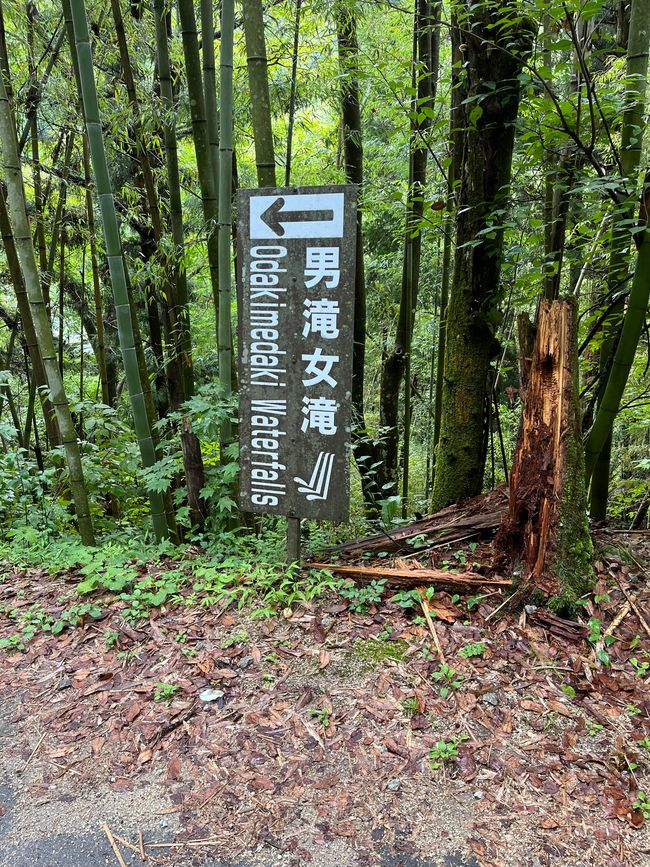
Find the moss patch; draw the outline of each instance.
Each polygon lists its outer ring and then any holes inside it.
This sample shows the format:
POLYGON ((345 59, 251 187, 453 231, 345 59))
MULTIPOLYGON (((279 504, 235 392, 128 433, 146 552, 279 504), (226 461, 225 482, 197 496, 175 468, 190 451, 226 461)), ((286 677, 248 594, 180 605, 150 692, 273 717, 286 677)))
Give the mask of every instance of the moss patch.
POLYGON ((365 663, 366 667, 370 668, 374 668, 386 659, 391 659, 396 661, 400 661, 404 660, 407 648, 406 644, 402 641, 374 639, 362 639, 358 638, 355 642, 352 650, 350 654, 365 663))

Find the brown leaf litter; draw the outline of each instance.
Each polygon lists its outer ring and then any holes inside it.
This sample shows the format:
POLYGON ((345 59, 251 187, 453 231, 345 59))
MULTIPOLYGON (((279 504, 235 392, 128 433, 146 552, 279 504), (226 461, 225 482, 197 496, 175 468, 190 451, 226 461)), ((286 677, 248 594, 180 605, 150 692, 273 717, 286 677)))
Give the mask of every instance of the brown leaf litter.
MULTIPOLYGON (((15 731, 0 756, 3 778, 12 780, 20 794, 13 833, 21 835, 36 817, 52 825, 74 799, 113 796, 128 820, 124 828, 88 817, 92 831, 106 836, 124 857, 145 854, 161 864, 201 864, 210 853, 221 860, 280 865, 468 864, 614 867, 649 864, 650 835, 641 811, 632 807, 639 791, 650 787, 650 701, 642 662, 650 659, 650 639, 631 605, 623 618, 616 617, 632 598, 642 620, 650 599, 644 568, 648 553, 638 544, 629 566, 611 552, 598 561, 599 583, 578 623, 539 609, 486 620, 504 601, 498 587, 454 597, 444 591, 421 596, 432 623, 428 627, 421 608, 403 609, 388 587, 382 603, 360 614, 336 597, 263 620, 230 610, 217 618, 210 608, 181 606, 153 611, 149 622, 125 624, 120 602, 104 600, 105 618, 55 636, 39 632, 23 654, 0 655, 0 701, 15 731), (138 800, 153 793, 172 839, 138 838, 138 800), (432 771, 428 755, 442 741, 456 743, 458 756, 432 771), (443 658, 459 683, 443 698, 436 678, 443 658), (588 620, 600 621, 602 634, 616 619, 613 644, 595 639, 588 620), (168 704, 155 698, 157 684, 173 685, 168 704), (106 632, 118 633, 117 646, 106 648, 106 632), (609 653, 609 667, 598 660, 599 649, 609 653)), ((2 586, 50 611, 56 608, 63 581, 35 572, 12 572, 2 586)), ((427 570, 481 562, 481 546, 450 552, 438 547, 417 558, 427 570)), ((16 627, 8 616, 0 613, 0 637, 10 636, 16 627)))

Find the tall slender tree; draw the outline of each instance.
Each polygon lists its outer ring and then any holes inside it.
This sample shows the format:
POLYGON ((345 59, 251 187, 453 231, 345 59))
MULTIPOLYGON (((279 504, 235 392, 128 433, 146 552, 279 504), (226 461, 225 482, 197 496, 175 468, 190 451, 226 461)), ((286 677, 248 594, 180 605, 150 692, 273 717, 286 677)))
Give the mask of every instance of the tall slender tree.
MULTIPOLYGON (((162 120, 164 138, 171 227, 174 250, 174 281, 175 292, 171 315, 173 327, 172 342, 173 362, 178 365, 182 374, 182 394, 171 393, 172 408, 178 411, 181 399, 190 399, 195 393, 188 286, 184 259, 185 243, 173 91, 165 15, 165 0, 155 0, 154 5, 158 73, 159 77, 161 98, 164 110, 162 120)), ((189 419, 183 419, 181 437, 190 516, 193 526, 201 526, 205 518, 205 502, 200 495, 205 483, 205 478, 201 446, 197 436, 193 433, 189 419)), ((207 47, 204 39, 204 53, 207 47)))
POLYGON ((204 93, 202 70, 198 42, 198 35, 193 0, 178 0, 178 7, 190 109, 191 121, 197 169, 206 234, 206 243, 218 337, 219 311, 219 288, 218 195, 216 180, 217 167, 213 165, 212 149, 207 126, 206 111, 217 112, 216 104, 207 105, 204 93))
POLYGON ((70 486, 74 502, 80 535, 84 544, 93 545, 95 540, 87 490, 84 477, 79 443, 60 371, 50 322, 42 291, 27 212, 24 183, 18 150, 18 142, 15 123, 5 84, 4 69, 0 74, 0 138, 7 189, 8 212, 13 226, 14 238, 33 322, 36 340, 38 344, 66 456, 70 486))
MULTIPOLYGON (((627 41, 625 101, 621 132, 620 163, 626 193, 615 212, 611 235, 607 287, 608 298, 622 295, 629 278, 630 253, 633 248, 631 230, 637 198, 635 193, 642 151, 650 37, 650 0, 632 0, 630 12, 629 35, 627 41)), ((590 512, 593 519, 602 520, 606 517, 609 487, 612 435, 610 431, 596 462, 589 458, 590 476, 590 512)), ((603 336, 600 353, 600 371, 602 381, 607 378, 619 336, 626 303, 622 297, 612 307, 603 323, 603 336)))
POLYGON ((246 47, 250 99, 255 148, 258 183, 259 187, 275 187, 276 181, 274 147, 268 75, 263 9, 262 0, 243 0, 243 19, 246 47))
MULTIPOLYGON (((102 131, 86 12, 84 0, 70 0, 76 48, 82 91, 82 99, 90 153, 102 221, 104 240, 116 310, 119 338, 135 428, 144 467, 152 467, 156 462, 156 453, 136 350, 132 307, 130 303, 126 274, 102 131)), ((159 492, 149 491, 153 527, 157 538, 163 538, 170 535, 164 500, 159 492)))
MULTIPOLYGON (((232 277, 231 260, 232 203, 233 135, 233 60, 234 38, 234 0, 222 0, 221 11, 220 92, 219 192, 219 323, 218 330, 219 376, 224 395, 230 395, 232 387, 232 335, 231 312, 231 281, 232 277)), ((229 461, 224 449, 232 439, 231 421, 227 419, 222 423, 221 436, 222 451, 221 456, 222 463, 229 461)))
POLYGON ((340 74, 340 92, 343 134, 345 176, 347 182, 358 186, 359 196, 356 230, 356 261, 355 266, 352 377, 352 404, 354 457, 360 474, 366 506, 372 516, 377 513, 380 499, 385 495, 383 469, 377 446, 368 431, 365 418, 364 399, 364 384, 366 349, 366 290, 363 242, 363 145, 361 123, 361 108, 359 86, 359 52, 355 4, 346 4, 341 0, 337 0, 335 7, 340 74))
POLYGON ((433 19, 438 13, 427 0, 415 0, 414 17, 412 67, 412 88, 409 160, 409 186, 407 198, 405 236, 399 313, 393 350, 385 360, 382 369, 380 404, 382 430, 386 431, 383 448, 387 475, 390 482, 396 483, 398 474, 398 426, 400 386, 404 380, 404 423, 403 508, 407 508, 411 408, 410 355, 419 284, 421 246, 428 150, 427 133, 431 123, 436 90, 439 56, 439 26, 433 26, 433 19))
POLYGON ((454 272, 447 318, 447 334, 440 441, 437 450, 433 503, 434 509, 481 492, 487 447, 488 375, 491 361, 500 352, 495 332, 501 316, 499 287, 504 235, 503 214, 507 204, 520 91, 519 73, 532 38, 529 26, 515 15, 515 3, 507 2, 504 6, 455 3, 457 18, 451 35, 464 55, 463 74, 459 84, 460 105, 457 121, 463 132, 462 147, 454 149, 454 179, 459 183, 454 272))

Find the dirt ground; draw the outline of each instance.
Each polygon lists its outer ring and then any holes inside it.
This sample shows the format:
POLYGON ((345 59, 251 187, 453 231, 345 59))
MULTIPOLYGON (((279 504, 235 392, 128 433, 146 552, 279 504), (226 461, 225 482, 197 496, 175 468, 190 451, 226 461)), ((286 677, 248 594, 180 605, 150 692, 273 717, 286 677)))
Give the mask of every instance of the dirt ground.
MULTIPOLYGON (((140 864, 140 839, 149 864, 256 867, 370 867, 543 867, 642 867, 650 864, 650 834, 642 810, 632 807, 641 790, 650 794, 650 699, 648 695, 650 638, 633 610, 614 625, 611 646, 602 637, 626 601, 622 591, 636 593, 639 612, 650 612, 645 552, 637 540, 629 558, 623 557, 627 536, 604 537, 596 588, 579 623, 532 609, 500 618, 501 593, 493 591, 478 600, 437 592, 431 601, 440 646, 452 675, 441 674, 441 660, 425 624, 413 620, 421 612, 402 607, 387 587, 381 602, 358 613, 348 600, 333 597, 258 621, 247 611, 181 605, 152 612, 149 622, 125 623, 120 600, 103 598, 101 616, 55 636, 39 631, 23 652, 0 655, 0 867, 120 865, 105 825, 125 864, 140 864)), ((76 576, 48 576, 38 571, 15 571, 6 563, 0 582, 0 639, 16 632, 11 610, 35 604, 56 615, 76 576)))

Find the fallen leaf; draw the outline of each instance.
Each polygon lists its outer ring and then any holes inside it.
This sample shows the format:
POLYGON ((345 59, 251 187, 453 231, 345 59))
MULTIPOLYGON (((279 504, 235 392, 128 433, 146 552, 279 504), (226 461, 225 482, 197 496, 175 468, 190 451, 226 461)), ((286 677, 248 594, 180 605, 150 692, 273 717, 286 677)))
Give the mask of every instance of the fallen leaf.
POLYGON ((172 758, 167 767, 167 781, 180 781, 182 778, 182 771, 180 759, 179 757, 172 758))

